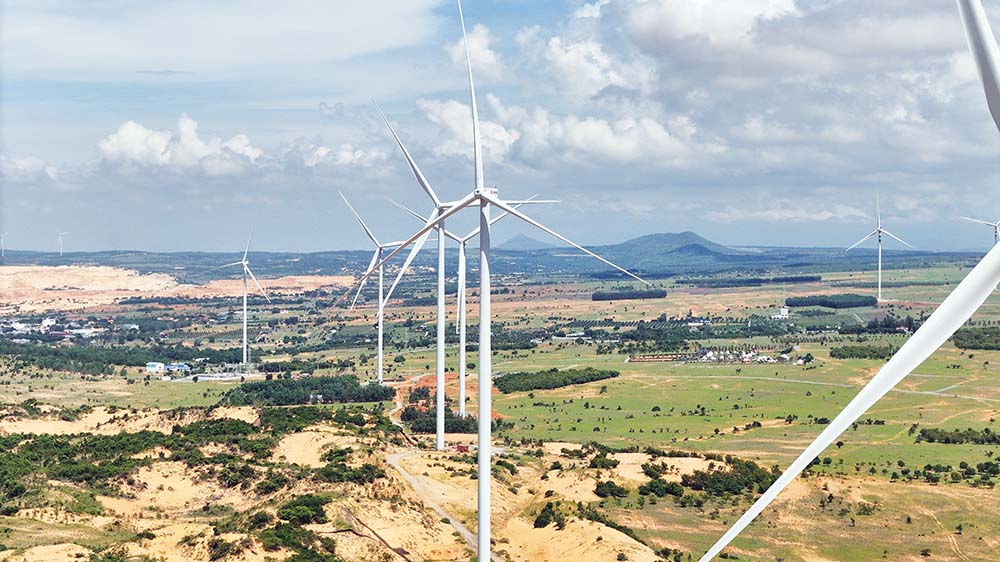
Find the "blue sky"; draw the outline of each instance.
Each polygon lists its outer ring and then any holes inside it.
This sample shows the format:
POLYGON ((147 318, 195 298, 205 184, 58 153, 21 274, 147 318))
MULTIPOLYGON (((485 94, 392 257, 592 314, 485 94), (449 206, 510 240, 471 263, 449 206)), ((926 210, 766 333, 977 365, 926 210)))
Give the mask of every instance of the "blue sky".
MULTIPOLYGON (((615 242, 651 232, 692 230, 725 244, 848 245, 871 229, 875 192, 880 192, 887 227, 918 247, 942 250, 986 247, 990 229, 960 223, 960 214, 1000 219, 1000 140, 989 119, 952 0, 742 0, 736 3, 719 0, 467 0, 465 7, 484 123, 487 181, 511 199, 536 194, 562 200, 559 206, 532 209, 533 215, 584 244, 615 242)), ((455 4, 438 0, 178 2, 3 0, 0 80, 0 170, 3 174, 1 219, 11 247, 52 250, 57 228, 71 232, 67 249, 230 250, 240 247, 250 221, 257 225, 256 249, 309 251, 365 247, 365 240, 336 194, 342 189, 384 239, 404 237, 413 226, 384 200, 390 197, 421 208, 427 205, 369 102, 377 98, 443 197, 458 197, 472 187, 468 102, 455 4)), ((505 222, 495 237, 540 233, 505 222)), ((992 20, 1000 24, 1000 2, 985 0, 992 20)))

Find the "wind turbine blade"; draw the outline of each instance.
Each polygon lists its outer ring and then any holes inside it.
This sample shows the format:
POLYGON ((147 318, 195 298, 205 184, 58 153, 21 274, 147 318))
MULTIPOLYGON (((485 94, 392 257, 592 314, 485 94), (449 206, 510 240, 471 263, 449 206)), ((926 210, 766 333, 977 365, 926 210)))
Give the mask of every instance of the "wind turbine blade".
POLYGON ((416 240, 410 252, 405 260, 403 265, 397 274, 393 282, 386 292, 381 305, 385 307, 402 278, 410 267, 413 261, 422 249, 430 234, 429 231, 420 238, 416 240))
POLYGON ((968 43, 981 79, 990 112, 996 126, 1000 129, 1000 51, 980 0, 958 0, 959 11, 963 22, 968 43))
POLYGON ((352 205, 350 203, 347 199, 342 192, 338 191, 341 197, 347 205, 357 220, 364 230, 366 234, 373 243, 377 246, 381 245, 380 244, 375 236, 352 205))
POLYGON ((846 249, 845 252, 850 251, 857 247, 874 236, 878 235, 878 230, 877 230, 870 233, 860 240, 851 246, 846 249))
MULTIPOLYGON (((366 273, 371 272, 374 266, 378 261, 378 259, 381 253, 381 247, 375 251, 365 272, 366 273)), ((354 298, 349 309, 353 310, 360 295, 366 283, 367 278, 361 282, 359 286, 354 298)))
POLYGON ((205 270, 201 272, 197 273, 197 275, 203 275, 215 271, 225 268, 239 265, 243 265, 242 261, 238 262, 235 262, 215 267, 205 270))
POLYGON ((244 268, 251 278, 255 284, 262 296, 270 303, 272 302, 267 293, 261 285, 255 276, 252 271, 248 266, 244 264, 244 268))
POLYGON ((877 224, 877 228, 881 228, 880 202, 880 199, 878 191, 876 193, 876 212, 877 224))
POLYGON ((372 271, 367 272, 353 285, 349 288, 347 292, 334 302, 334 306, 337 306, 345 300, 359 283, 361 283, 398 254, 406 247, 421 238, 432 230, 440 223, 453 216, 469 205, 478 200, 480 195, 476 193, 471 193, 440 214, 436 217, 431 219, 418 231, 398 247, 390 252, 374 267, 372 271))
POLYGON ((895 235, 888 231, 883 228, 882 231, 885 234, 908 247, 912 248, 914 247, 910 244, 901 239, 895 235))
POLYGON ((251 227, 250 232, 243 257, 243 259, 244 263, 247 259, 250 246, 252 241, 254 227, 251 227))
POLYGON ((975 223, 982 224, 992 227, 996 227, 997 225, 996 223, 978 219, 963 216, 959 218, 969 222, 975 223))
POLYGON ((441 202, 428 181, 394 129, 391 125, 379 106, 375 104, 376 109, 388 128, 404 156, 413 174, 422 188, 432 200, 436 207, 441 207, 441 202))
POLYGON ((993 292, 1000 279, 1000 246, 995 246, 966 277, 917 331, 896 353, 879 372, 749 509, 699 561, 706 562, 712 560, 772 502, 785 487, 861 416, 904 378, 922 363, 968 321, 993 292))
POLYGON ((458 6, 463 36, 463 41, 465 48, 469 80, 471 107, 473 126, 474 159, 475 167, 475 188, 478 190, 485 188, 480 133, 480 126, 470 51, 464 18, 461 4, 461 0, 458 0, 458 6))
POLYGON ((651 287, 652 284, 629 271, 621 267, 559 234, 549 228, 525 215, 518 210, 495 198, 485 194, 479 195, 492 205, 538 228, 577 249, 582 251, 621 272, 651 287))
MULTIPOLYGON (((514 203, 506 202, 516 210, 526 204, 533 202, 537 196, 532 196, 526 201, 514 203)), ((466 237, 461 240, 461 242, 467 242, 479 234, 480 228, 478 227, 470 232, 466 237)), ((494 224, 510 214, 506 212, 504 212, 490 219, 490 225, 494 224)))
MULTIPOLYGON (((408 213, 414 217, 422 222, 426 222, 428 219, 418 213, 407 207, 391 199, 389 200, 399 208, 408 213)), ((457 242, 461 242, 461 238, 454 234, 449 231, 445 230, 445 236, 457 242)))

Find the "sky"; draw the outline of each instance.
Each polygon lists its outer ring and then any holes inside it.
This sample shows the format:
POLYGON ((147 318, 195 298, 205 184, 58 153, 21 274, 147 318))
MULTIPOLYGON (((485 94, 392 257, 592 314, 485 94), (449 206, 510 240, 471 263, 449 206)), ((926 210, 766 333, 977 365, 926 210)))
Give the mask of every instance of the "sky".
MULTIPOLYGON (((959 221, 961 215, 1000 220, 1000 137, 989 116, 953 0, 466 0, 464 6, 483 123, 487 183, 511 200, 536 194, 560 204, 532 207, 529 214, 582 244, 615 243, 648 233, 692 231, 728 245, 848 246, 873 229, 877 192, 886 228, 921 249, 946 250, 986 248, 993 240, 990 228, 959 221)), ((314 251, 365 248, 369 244, 337 192, 343 191, 382 240, 405 238, 419 225, 387 202, 391 198, 426 212, 430 207, 371 103, 378 101, 442 199, 457 199, 473 188, 470 110, 457 8, 452 0, 266 1, 0 0, 0 232, 8 233, 8 247, 52 251, 62 229, 68 251, 121 249, 159 251, 238 251, 253 224, 257 251, 314 251)), ((546 235, 509 219, 496 225, 496 241, 523 233, 548 242, 546 235)), ((991 20, 1000 26, 1000 1, 984 0, 991 20)), ((473 228, 473 211, 448 226, 458 231, 473 228)))

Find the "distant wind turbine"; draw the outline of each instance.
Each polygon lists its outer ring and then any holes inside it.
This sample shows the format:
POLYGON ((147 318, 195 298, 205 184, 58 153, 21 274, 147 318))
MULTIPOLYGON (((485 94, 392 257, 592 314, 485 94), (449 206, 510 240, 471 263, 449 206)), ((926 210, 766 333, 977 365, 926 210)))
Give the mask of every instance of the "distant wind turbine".
POLYGON ((1000 221, 995 223, 987 221, 963 216, 962 219, 970 222, 985 225, 991 227, 993 231, 994 235, 994 244, 1000 243, 1000 221))
MULTIPOLYGON (((384 342, 384 308, 385 304, 384 289, 384 264, 378 264, 378 288, 379 292, 377 314, 377 347, 378 351, 377 366, 377 378, 379 385, 383 384, 384 360, 383 346, 384 342)), ((347 199, 342 192, 338 192, 353 214, 370 240, 376 248, 368 267, 366 273, 370 272, 375 265, 380 262, 384 252, 399 246, 401 242, 393 242, 385 244, 380 243, 371 230, 347 199)), ((353 309, 360 295, 365 283, 362 281, 352 302, 351 307, 353 309)))
MULTIPOLYGON (((459 244, 457 295, 456 301, 458 322, 456 327, 459 337, 459 417, 466 417, 466 376, 467 362, 466 358, 467 344, 467 309, 466 298, 467 260, 466 255, 468 242, 479 235, 480 229, 476 228, 464 237, 457 236, 446 230, 445 235, 459 244)), ((418 213, 400 204, 393 201, 395 205, 422 222, 426 222, 429 220, 418 213)), ((505 212, 490 220, 494 224, 509 214, 505 212)), ((514 208, 519 208, 524 204, 516 204, 514 208)), ((535 195, 526 201, 534 201, 535 195)))
MULTIPOLYGON (((927 320, 844 409, 765 492, 703 556, 699 562, 709 562, 717 556, 816 458, 873 405, 922 363, 968 321, 989 297, 1000 280, 1000 245, 995 245, 927 320)), ((989 108, 995 124, 1000 128, 1000 52, 980 0, 957 0, 969 45, 984 87, 989 108)))
POLYGON ((879 199, 877 195, 876 200, 876 229, 870 233, 853 245, 846 249, 847 252, 852 250, 873 237, 877 237, 878 257, 878 264, 877 301, 882 303, 882 291, 883 235, 888 236, 912 249, 912 246, 887 230, 882 227, 880 211, 879 199))
POLYGON ((58 235, 58 248, 60 257, 64 256, 63 255, 63 251, 64 247, 63 243, 64 241, 64 237, 70 233, 68 232, 57 231, 58 235))
POLYGON ((242 280, 243 290, 242 299, 243 311, 242 334, 242 364, 245 369, 249 363, 248 330, 248 277, 253 281, 262 296, 271 304, 271 300, 251 270, 248 256, 253 234, 252 228, 241 260, 213 268, 205 271, 205 273, 231 267, 238 266, 242 266, 242 280))
MULTIPOLYGON (((467 207, 478 207, 480 220, 479 240, 480 244, 479 335, 478 359, 479 364, 478 389, 477 507, 477 559, 484 562, 491 560, 491 548, 492 412, 492 389, 491 292, 490 265, 491 239, 491 207, 495 207, 530 224, 646 285, 650 284, 629 271, 586 249, 515 209, 512 205, 523 204, 528 201, 505 201, 499 198, 498 189, 485 187, 480 126, 469 49, 466 40, 466 59, 469 76, 472 122, 475 177, 474 190, 458 201, 436 205, 435 214, 401 246, 384 257, 381 263, 385 263, 411 244, 416 243, 407 259, 411 260, 431 231, 443 227, 443 223, 467 207)), ((402 149, 412 170, 419 180, 422 176, 408 152, 402 149)), ((460 0, 458 6, 464 37, 465 26, 460 0)), ((444 313, 439 301, 439 322, 444 313)), ((444 397, 438 394, 439 405, 444 397)), ((371 275, 371 270, 359 282, 371 275)), ((439 279, 439 289, 444 289, 439 279)), ((441 384, 439 394, 444 391, 441 384)))
POLYGON ((2 233, 0 236, 0 258, 4 258, 5 256, 6 244, 6 240, 8 236, 8 233, 2 233))

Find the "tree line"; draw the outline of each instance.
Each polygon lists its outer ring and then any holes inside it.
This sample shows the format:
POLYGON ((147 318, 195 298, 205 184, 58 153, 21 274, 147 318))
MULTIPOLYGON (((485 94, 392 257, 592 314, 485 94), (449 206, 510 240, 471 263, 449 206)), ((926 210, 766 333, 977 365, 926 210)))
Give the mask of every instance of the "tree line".
POLYGON ((495 379, 495 385, 504 394, 542 389, 554 389, 576 384, 581 384, 618 377, 620 372, 610 370, 600 370, 589 367, 582 369, 575 369, 559 370, 555 368, 538 372, 519 372, 505 374, 495 379))

